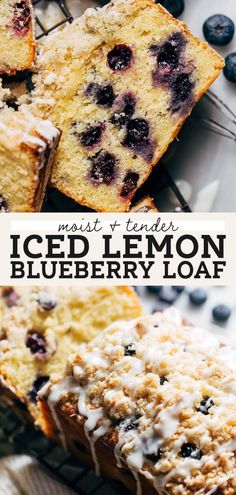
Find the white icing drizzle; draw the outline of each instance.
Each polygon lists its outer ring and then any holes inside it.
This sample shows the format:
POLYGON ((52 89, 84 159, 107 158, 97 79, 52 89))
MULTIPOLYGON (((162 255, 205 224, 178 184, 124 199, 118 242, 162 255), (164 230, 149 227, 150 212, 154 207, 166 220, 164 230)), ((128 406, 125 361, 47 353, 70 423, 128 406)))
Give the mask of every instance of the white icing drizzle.
POLYGON ((193 473, 207 467, 223 474, 217 474, 217 487, 212 477, 206 481, 207 495, 211 495, 215 489, 233 477, 232 461, 236 446, 236 427, 229 426, 230 436, 222 437, 226 425, 233 425, 236 412, 236 384, 235 365, 236 351, 220 344, 213 335, 196 328, 183 326, 180 312, 171 310, 167 312, 131 322, 121 322, 114 324, 92 342, 79 348, 77 356, 73 359, 67 372, 69 376, 57 385, 52 385, 48 400, 55 415, 55 403, 66 394, 74 394, 77 401, 78 412, 84 419, 84 430, 89 442, 97 473, 99 473, 99 462, 97 458, 95 446, 97 440, 108 432, 112 424, 112 418, 120 420, 115 428, 118 436, 114 451, 119 469, 124 462, 132 472, 137 484, 137 494, 141 495, 140 473, 152 481, 158 494, 164 495, 169 491, 166 486, 181 478, 186 485, 193 481, 193 473), (186 443, 194 443, 201 454, 200 458, 180 456, 181 448, 186 443), (204 407, 209 409, 209 414, 203 414, 199 408, 202 400, 207 397, 204 407), (222 471, 222 457, 228 464, 230 473, 222 471), (160 384, 160 376, 166 376, 168 381, 160 384), (216 439, 212 448, 212 431, 216 439), (135 351, 129 353, 130 343, 135 351))

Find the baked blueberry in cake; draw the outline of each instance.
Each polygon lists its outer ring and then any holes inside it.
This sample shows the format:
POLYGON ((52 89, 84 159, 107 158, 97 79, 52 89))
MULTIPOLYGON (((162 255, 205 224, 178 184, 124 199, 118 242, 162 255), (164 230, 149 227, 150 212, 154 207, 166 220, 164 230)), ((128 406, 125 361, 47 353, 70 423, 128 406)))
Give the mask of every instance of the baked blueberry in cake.
POLYGON ((35 59, 35 53, 34 20, 33 8, 30 0, 1 0, 0 5, 0 74, 13 74, 17 71, 29 69, 33 66, 35 59))
POLYGON ((128 489, 139 494, 183 495, 234 495, 236 488, 236 382, 235 364, 236 351, 221 343, 210 333, 188 325, 176 310, 171 310, 127 322, 115 323, 89 343, 79 347, 76 354, 68 359, 67 367, 62 377, 53 377, 40 393, 41 407, 43 414, 43 428, 49 436, 60 438, 73 454, 95 466, 98 472, 124 483, 128 489), (87 453, 82 451, 82 445, 87 453))
POLYGON ((79 343, 90 340, 111 323, 119 319, 130 319, 141 315, 141 308, 138 298, 132 288, 125 287, 97 288, 61 287, 1 287, 0 292, 0 396, 11 403, 17 412, 22 411, 22 403, 34 421, 38 420, 38 410, 36 404, 36 398, 39 391, 53 373, 63 372, 68 354, 75 352, 79 343))
POLYGON ((125 2, 118 1, 96 10, 88 9, 83 16, 59 32, 51 34, 44 42, 40 50, 32 106, 37 115, 51 118, 54 124, 63 130, 63 134, 56 156, 51 179, 52 185, 77 201, 99 211, 129 211, 133 196, 149 175, 152 169, 166 150, 196 103, 218 75, 223 65, 221 57, 206 44, 194 37, 183 23, 176 20, 161 6, 150 0, 129 0, 125 2))
POLYGON ((19 111, 15 111, 10 108, 4 108, 0 112, 0 212, 29 212, 40 211, 43 203, 47 183, 50 175, 53 157, 60 137, 60 131, 54 127, 51 122, 35 117, 23 108, 19 111))

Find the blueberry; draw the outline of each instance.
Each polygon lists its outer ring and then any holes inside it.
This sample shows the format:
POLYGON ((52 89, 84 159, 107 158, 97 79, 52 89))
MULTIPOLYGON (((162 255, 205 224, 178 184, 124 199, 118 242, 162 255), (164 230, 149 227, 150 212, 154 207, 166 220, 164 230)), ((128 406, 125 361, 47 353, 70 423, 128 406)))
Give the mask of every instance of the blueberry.
POLYGON ((157 306, 156 304, 155 306, 153 310, 152 309, 152 314, 155 314, 156 313, 165 311, 168 307, 168 304, 162 302, 158 302, 157 306))
POLYGON ((160 377, 160 384, 161 386, 165 384, 163 383, 167 383, 168 381, 169 380, 165 377, 164 376, 160 377))
POLYGON ((213 400, 212 400, 207 396, 205 397, 204 397, 200 404, 198 411, 205 415, 207 415, 209 414, 209 410, 214 404, 213 400))
POLYGON ((5 198, 1 195, 0 196, 0 212, 7 212, 9 211, 9 207, 7 202, 5 198))
POLYGON ((226 57, 225 62, 225 66, 223 70, 225 77, 230 81, 235 83, 236 81, 236 52, 233 52, 226 57))
POLYGON ((155 294, 159 294, 161 289, 162 289, 162 286, 148 286, 146 287, 148 291, 149 292, 155 294))
POLYGON ((123 126, 121 125, 123 125, 131 118, 135 111, 136 101, 135 97, 130 93, 127 93, 127 94, 123 96, 121 101, 120 108, 113 114, 111 118, 111 122, 115 125, 123 126))
POLYGON ((221 14, 217 14, 210 17, 206 20, 203 26, 203 32, 205 37, 208 42, 214 45, 221 46, 226 45, 233 39, 235 27, 233 22, 230 18, 226 16, 221 14))
POLYGON ((185 5, 184 0, 158 0, 158 4, 159 3, 165 8, 175 17, 179 17, 182 13, 184 9, 185 5))
POLYGON ((135 149, 135 147, 141 144, 141 145, 148 139, 149 131, 149 126, 146 120, 142 118, 136 118, 130 120, 127 125, 127 133, 123 144, 131 148, 135 149))
POLYGON ((97 185, 104 183, 104 184, 109 185, 115 178, 115 168, 116 160, 114 155, 104 150, 100 150, 99 152, 94 155, 91 159, 92 162, 92 166, 90 170, 89 175, 94 184, 97 185))
POLYGON ((100 143, 103 131, 104 131, 105 125, 101 123, 98 124, 93 126, 89 126, 86 131, 82 132, 80 135, 80 141, 83 147, 91 147, 100 143))
POLYGON ((131 343, 127 345, 124 348, 124 355, 127 356, 132 356, 136 354, 135 344, 133 343, 131 343))
POLYGON ((47 351, 46 346, 46 341, 45 337, 41 333, 36 330, 32 330, 28 332, 26 339, 26 345, 30 350, 32 354, 36 354, 41 355, 46 354, 47 351))
POLYGON ((194 85, 190 80, 189 74, 185 73, 181 73, 172 81, 171 85, 171 89, 173 93, 172 100, 172 108, 173 112, 175 112, 181 110, 182 105, 190 98, 192 94, 192 90, 194 85))
POLYGON ((185 289, 185 287, 183 286, 173 286, 174 291, 175 289, 180 295, 185 289))
POLYGON ((48 382, 49 378, 49 376, 40 376, 34 381, 30 390, 28 394, 29 399, 32 403, 36 404, 37 402, 37 397, 38 393, 43 386, 48 382))
POLYGON ((25 1, 20 1, 22 2, 17 2, 14 6, 14 8, 13 27, 17 34, 23 36, 27 34, 29 30, 29 24, 31 16, 30 8, 29 7, 25 1))
POLYGON ((137 415, 133 417, 125 427, 125 432, 127 432, 131 430, 135 430, 138 429, 140 416, 138 415, 137 415))
POLYGON ((128 46, 124 44, 116 44, 112 50, 108 52, 107 57, 107 61, 110 68, 115 71, 122 71, 130 67, 133 54, 132 53, 132 49, 128 46))
POLYGON ((120 193, 121 197, 126 197, 136 188, 139 177, 139 174, 135 172, 129 171, 126 175, 123 181, 123 185, 120 193))
POLYGON ((6 304, 8 308, 15 306, 20 298, 20 296, 18 295, 13 287, 4 287, 2 291, 2 297, 3 297, 6 304))
POLYGON ((178 67, 179 61, 179 54, 178 54, 175 46, 173 46, 170 42, 166 42, 161 48, 157 57, 157 63, 160 68, 165 69, 174 69, 178 67))
POLYGON ((203 454, 201 450, 197 448, 197 446, 193 443, 186 443, 182 445, 180 455, 184 458, 190 457, 197 460, 200 460, 203 454))
POLYGON ((231 309, 227 306, 223 304, 219 304, 213 308, 212 314, 214 319, 217 321, 222 322, 227 321, 231 314, 231 309))
POLYGON ((40 307, 46 311, 48 311, 52 310, 56 307, 57 303, 57 301, 55 295, 49 292, 45 291, 41 291, 38 295, 38 297, 37 301, 40 307))
POLYGON ((204 289, 196 288, 198 289, 194 289, 189 295, 189 298, 192 304, 196 305, 200 305, 206 302, 207 298, 207 293, 204 289))
POLYGON ((146 458, 147 459, 153 463, 154 464, 156 463, 161 459, 162 451, 161 449, 158 449, 156 453, 146 453, 144 454, 146 458))
POLYGON ((101 85, 94 83, 90 83, 86 90, 86 94, 91 97, 95 99, 97 104, 103 106, 107 107, 111 107, 115 99, 115 96, 112 85, 109 84, 105 85, 101 85))
POLYGON ((171 304, 173 304, 176 300, 178 295, 177 291, 173 290, 175 289, 169 286, 163 286, 159 293, 159 300, 170 305, 171 304))

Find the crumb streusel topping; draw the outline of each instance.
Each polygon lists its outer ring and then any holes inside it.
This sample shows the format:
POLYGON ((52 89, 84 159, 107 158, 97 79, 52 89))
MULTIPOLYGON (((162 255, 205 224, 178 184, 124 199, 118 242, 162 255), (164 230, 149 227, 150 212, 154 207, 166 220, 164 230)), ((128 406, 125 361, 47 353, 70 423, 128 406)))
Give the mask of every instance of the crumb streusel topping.
POLYGON ((114 324, 89 344, 80 346, 78 353, 69 360, 66 375, 61 382, 45 387, 43 393, 47 395, 49 390, 48 402, 55 417, 55 405, 64 397, 76 399, 78 414, 85 418, 84 429, 89 440, 95 463, 98 467, 99 461, 96 457, 96 440, 103 435, 116 431, 118 440, 115 447, 115 454, 119 467, 124 461, 131 470, 138 482, 138 473, 142 473, 153 483, 158 493, 165 494, 213 494, 220 487, 224 494, 234 495, 236 487, 236 467, 235 462, 236 440, 236 368, 235 351, 222 344, 213 336, 197 328, 183 326, 182 319, 178 314, 167 312, 136 320, 114 324))

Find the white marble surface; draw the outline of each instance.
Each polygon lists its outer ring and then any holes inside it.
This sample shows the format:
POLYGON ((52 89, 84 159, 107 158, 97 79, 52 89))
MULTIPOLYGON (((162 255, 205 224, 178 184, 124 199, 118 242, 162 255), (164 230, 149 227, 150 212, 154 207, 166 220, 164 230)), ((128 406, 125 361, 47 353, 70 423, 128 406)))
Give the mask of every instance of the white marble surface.
MULTIPOLYGON (((194 306, 189 300, 188 294, 194 289, 189 285, 182 294, 176 299, 175 306, 179 308, 185 317, 194 325, 213 332, 222 339, 227 341, 236 348, 236 286, 232 287, 210 287, 206 288, 208 296, 207 300, 202 306, 194 306), (219 304, 225 304, 229 306, 231 310, 231 315, 227 322, 218 325, 212 318, 212 309, 219 304)), ((157 296, 149 293, 147 289, 139 286, 138 291, 142 301, 145 313, 148 314, 154 310, 157 306, 159 301, 157 296)))
MULTIPOLYGON (((236 196, 235 192, 236 176, 236 142, 217 135, 204 128, 194 115, 185 125, 179 137, 175 153, 167 164, 168 169, 176 180, 187 181, 191 187, 191 196, 188 201, 193 211, 236 211, 236 196)), ((193 33, 203 39, 202 27, 205 20, 211 15, 218 13, 222 13, 231 17, 236 25, 236 0, 185 0, 186 6, 181 18, 189 25, 193 33)), ((222 74, 211 88, 236 114, 236 84, 228 82, 222 74)), ((48 28, 60 19, 60 12, 55 7, 55 2, 51 0, 49 2, 45 1, 44 6, 47 10, 47 14, 40 9, 36 9, 48 28)), ((92 0, 67 0, 67 4, 74 16, 80 15, 88 7, 95 6, 96 2, 92 0)), ((198 111, 205 116, 214 116, 217 121, 229 125, 222 115, 209 106, 204 98, 201 103, 198 111)), ((173 203, 166 192, 164 197, 160 197, 160 204, 162 212, 173 210, 173 203)), ((216 48, 225 57, 229 52, 236 51, 236 33, 233 40, 226 48, 216 48)), ((234 130, 236 133, 236 124, 234 130)))

